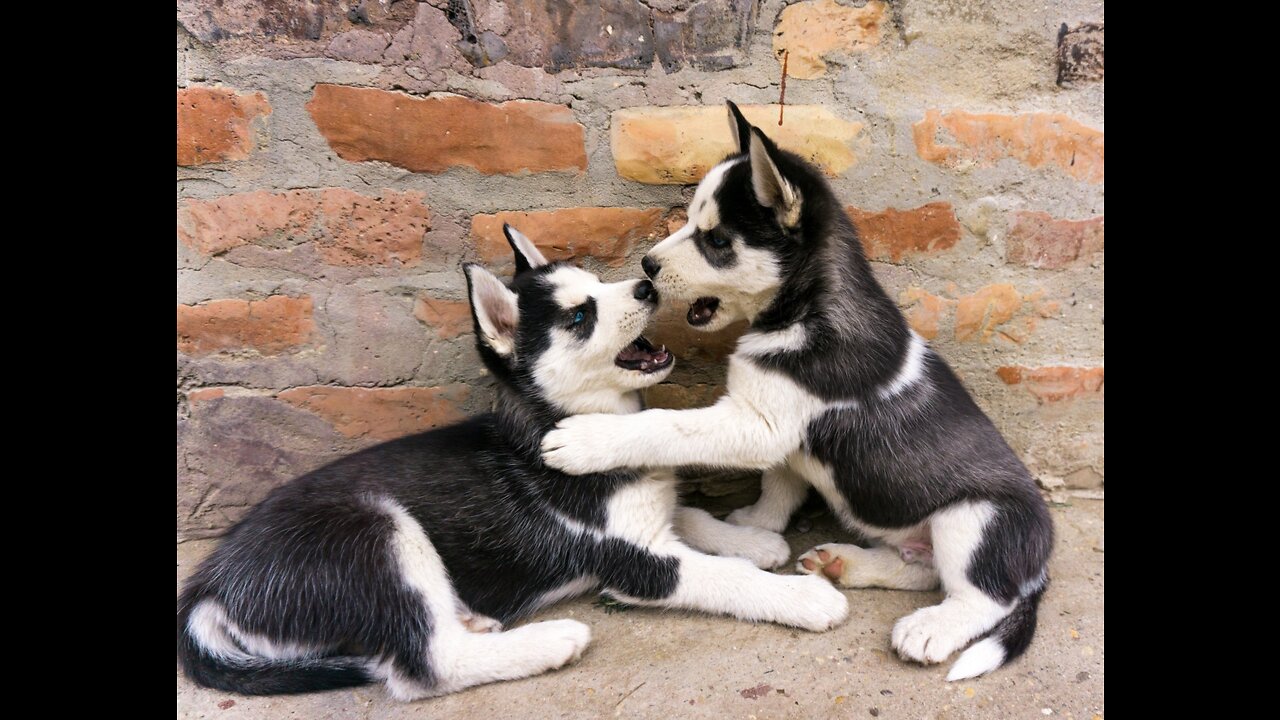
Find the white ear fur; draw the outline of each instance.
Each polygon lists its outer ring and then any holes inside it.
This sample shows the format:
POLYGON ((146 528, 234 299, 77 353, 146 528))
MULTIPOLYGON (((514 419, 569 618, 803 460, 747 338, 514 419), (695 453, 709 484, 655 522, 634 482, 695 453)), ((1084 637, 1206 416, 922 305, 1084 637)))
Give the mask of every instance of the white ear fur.
POLYGON ((521 271, 546 265, 548 261, 532 241, 518 230, 504 222, 503 231, 517 257, 517 270, 521 271), (521 268, 519 260, 522 256, 526 266, 521 268))
POLYGON ((752 128, 749 153, 752 175, 752 184, 757 200, 762 206, 773 208, 784 226, 791 227, 797 224, 800 218, 800 196, 798 190, 783 177, 773 160, 758 129, 752 128))
POLYGON ((483 342, 501 356, 508 356, 513 353, 518 319, 518 303, 516 294, 512 292, 493 274, 476 264, 467 264, 465 270, 468 280, 472 312, 479 325, 483 342))

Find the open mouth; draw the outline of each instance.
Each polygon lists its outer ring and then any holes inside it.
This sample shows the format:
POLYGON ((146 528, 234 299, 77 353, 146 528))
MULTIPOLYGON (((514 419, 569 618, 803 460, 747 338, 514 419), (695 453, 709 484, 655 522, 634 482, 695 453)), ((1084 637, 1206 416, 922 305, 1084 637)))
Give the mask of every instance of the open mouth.
POLYGON ((700 297, 691 304, 687 314, 687 322, 692 326, 700 326, 708 324, 711 321, 718 309, 720 302, 718 298, 710 297, 700 297))
POLYGON ((647 373, 657 372, 671 365, 674 359, 673 355, 663 346, 656 349, 644 336, 640 336, 618 354, 614 363, 621 368, 647 373))

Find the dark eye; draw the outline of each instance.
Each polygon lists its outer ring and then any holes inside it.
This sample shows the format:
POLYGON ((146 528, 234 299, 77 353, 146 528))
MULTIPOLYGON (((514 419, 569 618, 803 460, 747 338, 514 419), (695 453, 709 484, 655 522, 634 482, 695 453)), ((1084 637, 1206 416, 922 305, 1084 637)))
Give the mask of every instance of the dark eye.
POLYGON ((718 234, 711 234, 707 236, 707 240, 710 245, 715 248, 722 248, 726 247, 730 244, 730 240, 725 236, 718 234))
POLYGON ((585 312, 582 310, 577 310, 573 316, 571 323, 571 326, 575 326, 581 323, 585 320, 585 312))

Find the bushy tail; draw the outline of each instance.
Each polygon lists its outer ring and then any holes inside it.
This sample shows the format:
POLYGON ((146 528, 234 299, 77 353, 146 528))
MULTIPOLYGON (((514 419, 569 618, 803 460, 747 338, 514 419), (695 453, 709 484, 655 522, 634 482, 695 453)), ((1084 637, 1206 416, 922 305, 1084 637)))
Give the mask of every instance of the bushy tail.
POLYGON ((1041 586, 1037 591, 1020 599, 1010 614, 1003 619, 977 642, 962 653, 947 675, 946 680, 950 682, 979 676, 987 673, 1018 657, 1028 648, 1035 633, 1038 607, 1045 588, 1041 586))
POLYGON ((274 660, 253 656, 243 651, 229 635, 220 608, 191 588, 180 598, 177 617, 177 654, 183 670, 187 677, 200 686, 249 695, 293 694, 365 685, 374 681, 368 670, 369 660, 356 657, 335 657, 274 660))

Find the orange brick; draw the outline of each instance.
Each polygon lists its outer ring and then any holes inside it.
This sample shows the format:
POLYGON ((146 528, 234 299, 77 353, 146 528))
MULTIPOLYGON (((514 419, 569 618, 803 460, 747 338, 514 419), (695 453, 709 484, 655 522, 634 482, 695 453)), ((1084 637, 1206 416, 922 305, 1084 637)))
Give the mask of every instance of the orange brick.
POLYGON ((233 299, 217 300, 197 305, 179 305, 177 309, 177 349, 188 355, 199 356, 221 351, 252 349, 263 355, 276 355, 303 345, 309 340, 314 328, 312 299, 308 297, 271 296, 263 300, 250 301, 233 299))
POLYGON ((469 396, 469 387, 460 384, 436 387, 359 388, 353 387, 311 386, 294 388, 278 393, 278 398, 322 417, 346 437, 384 440, 420 432, 462 420, 466 416, 458 406, 469 396))
POLYGON ((1102 183, 1104 175, 1104 134, 1065 115, 1040 113, 1013 115, 971 113, 960 110, 942 111, 931 109, 926 111, 924 118, 913 126, 914 139, 919 156, 926 161, 951 166, 967 160, 988 165, 1006 157, 1016 159, 1034 168, 1047 164, 1056 165, 1071 177, 1093 183, 1102 183))
POLYGON ((229 88, 194 86, 177 90, 177 166, 192 166, 248 158, 256 142, 255 126, 262 125, 257 120, 271 114, 271 107, 263 93, 240 94, 229 88))

